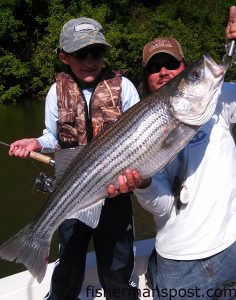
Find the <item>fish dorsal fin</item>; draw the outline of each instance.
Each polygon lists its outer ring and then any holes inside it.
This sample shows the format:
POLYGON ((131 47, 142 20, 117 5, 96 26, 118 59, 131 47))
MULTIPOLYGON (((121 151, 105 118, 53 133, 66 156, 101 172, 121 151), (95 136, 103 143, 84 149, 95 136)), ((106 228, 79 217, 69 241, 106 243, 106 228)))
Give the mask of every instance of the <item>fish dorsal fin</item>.
POLYGON ((84 148, 83 146, 79 146, 75 148, 59 149, 55 154, 55 176, 56 178, 54 184, 58 184, 57 183, 62 177, 69 166, 76 157, 78 154, 84 148))
POLYGON ((103 199, 101 200, 88 208, 76 212, 69 216, 69 218, 74 218, 79 219, 79 220, 87 225, 92 228, 96 228, 99 222, 102 208, 105 199, 103 199))

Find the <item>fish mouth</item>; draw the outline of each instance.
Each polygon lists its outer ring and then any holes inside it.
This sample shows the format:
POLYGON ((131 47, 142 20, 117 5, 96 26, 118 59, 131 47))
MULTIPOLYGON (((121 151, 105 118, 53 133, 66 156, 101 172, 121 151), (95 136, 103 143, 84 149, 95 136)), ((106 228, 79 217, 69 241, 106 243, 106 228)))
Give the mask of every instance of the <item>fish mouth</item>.
POLYGON ((223 83, 227 67, 223 65, 219 65, 212 59, 210 55, 205 55, 196 63, 197 69, 201 69, 204 70, 201 81, 197 85, 193 85, 194 89, 195 89, 196 97, 186 97, 185 106, 182 98, 181 109, 178 108, 178 104, 174 103, 174 114, 176 118, 184 124, 200 126, 207 122, 211 117, 215 110, 220 92, 222 83, 223 83), (198 89, 196 93, 196 88, 198 89), (200 97, 200 99, 196 100, 200 97))
POLYGON ((211 69, 213 73, 216 78, 222 78, 222 76, 224 76, 228 68, 228 65, 222 64, 220 64, 220 65, 215 62, 209 54, 203 56, 203 59, 205 59, 205 62, 209 68, 210 69, 211 69))
POLYGON ((216 79, 214 84, 213 85, 213 89, 215 89, 212 98, 204 112, 201 112, 201 114, 199 114, 199 118, 197 122, 193 125, 201 125, 205 123, 210 119, 214 112, 217 104, 217 100, 219 96, 219 91, 217 88, 217 86, 221 85, 224 80, 225 74, 226 73, 228 68, 226 65, 220 64, 220 65, 216 63, 214 59, 209 55, 204 55, 203 58, 204 61, 207 66, 212 72, 215 78, 216 79))

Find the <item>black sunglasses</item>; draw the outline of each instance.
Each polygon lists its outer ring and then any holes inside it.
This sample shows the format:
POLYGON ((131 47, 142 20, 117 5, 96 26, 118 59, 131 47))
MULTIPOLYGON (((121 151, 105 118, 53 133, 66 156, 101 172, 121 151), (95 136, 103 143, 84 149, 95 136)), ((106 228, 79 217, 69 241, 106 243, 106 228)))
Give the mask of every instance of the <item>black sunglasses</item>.
POLYGON ((79 50, 70 54, 70 55, 79 60, 81 60, 86 59, 86 58, 89 54, 95 59, 99 59, 103 57, 106 51, 105 47, 98 47, 86 48, 86 47, 84 48, 79 50))
POLYGON ((157 62, 153 61, 153 62, 150 61, 147 66, 146 69, 146 70, 148 74, 159 73, 163 67, 169 70, 175 70, 179 68, 181 63, 181 61, 179 61, 173 58, 174 59, 169 59, 163 62, 157 62))

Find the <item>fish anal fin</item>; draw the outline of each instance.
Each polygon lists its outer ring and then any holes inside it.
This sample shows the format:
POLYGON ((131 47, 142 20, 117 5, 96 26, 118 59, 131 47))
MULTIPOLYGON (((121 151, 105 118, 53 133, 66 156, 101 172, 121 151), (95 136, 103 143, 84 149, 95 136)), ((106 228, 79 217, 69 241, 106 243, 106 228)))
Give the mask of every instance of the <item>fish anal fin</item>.
POLYGON ((92 228, 96 228, 99 222, 101 212, 103 204, 104 204, 104 199, 101 200, 92 206, 89 206, 91 207, 79 211, 72 214, 69 218, 76 218, 87 225, 92 228))

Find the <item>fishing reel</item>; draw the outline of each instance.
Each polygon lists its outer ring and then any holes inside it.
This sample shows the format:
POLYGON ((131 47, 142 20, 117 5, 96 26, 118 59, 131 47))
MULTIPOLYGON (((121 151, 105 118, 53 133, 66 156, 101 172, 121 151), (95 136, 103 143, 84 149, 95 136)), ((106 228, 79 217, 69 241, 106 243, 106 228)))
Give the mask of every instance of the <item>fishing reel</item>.
POLYGON ((53 184, 54 178, 48 177, 45 173, 41 172, 37 176, 35 180, 34 189, 34 190, 38 192, 49 193, 51 193, 53 190, 53 184))

